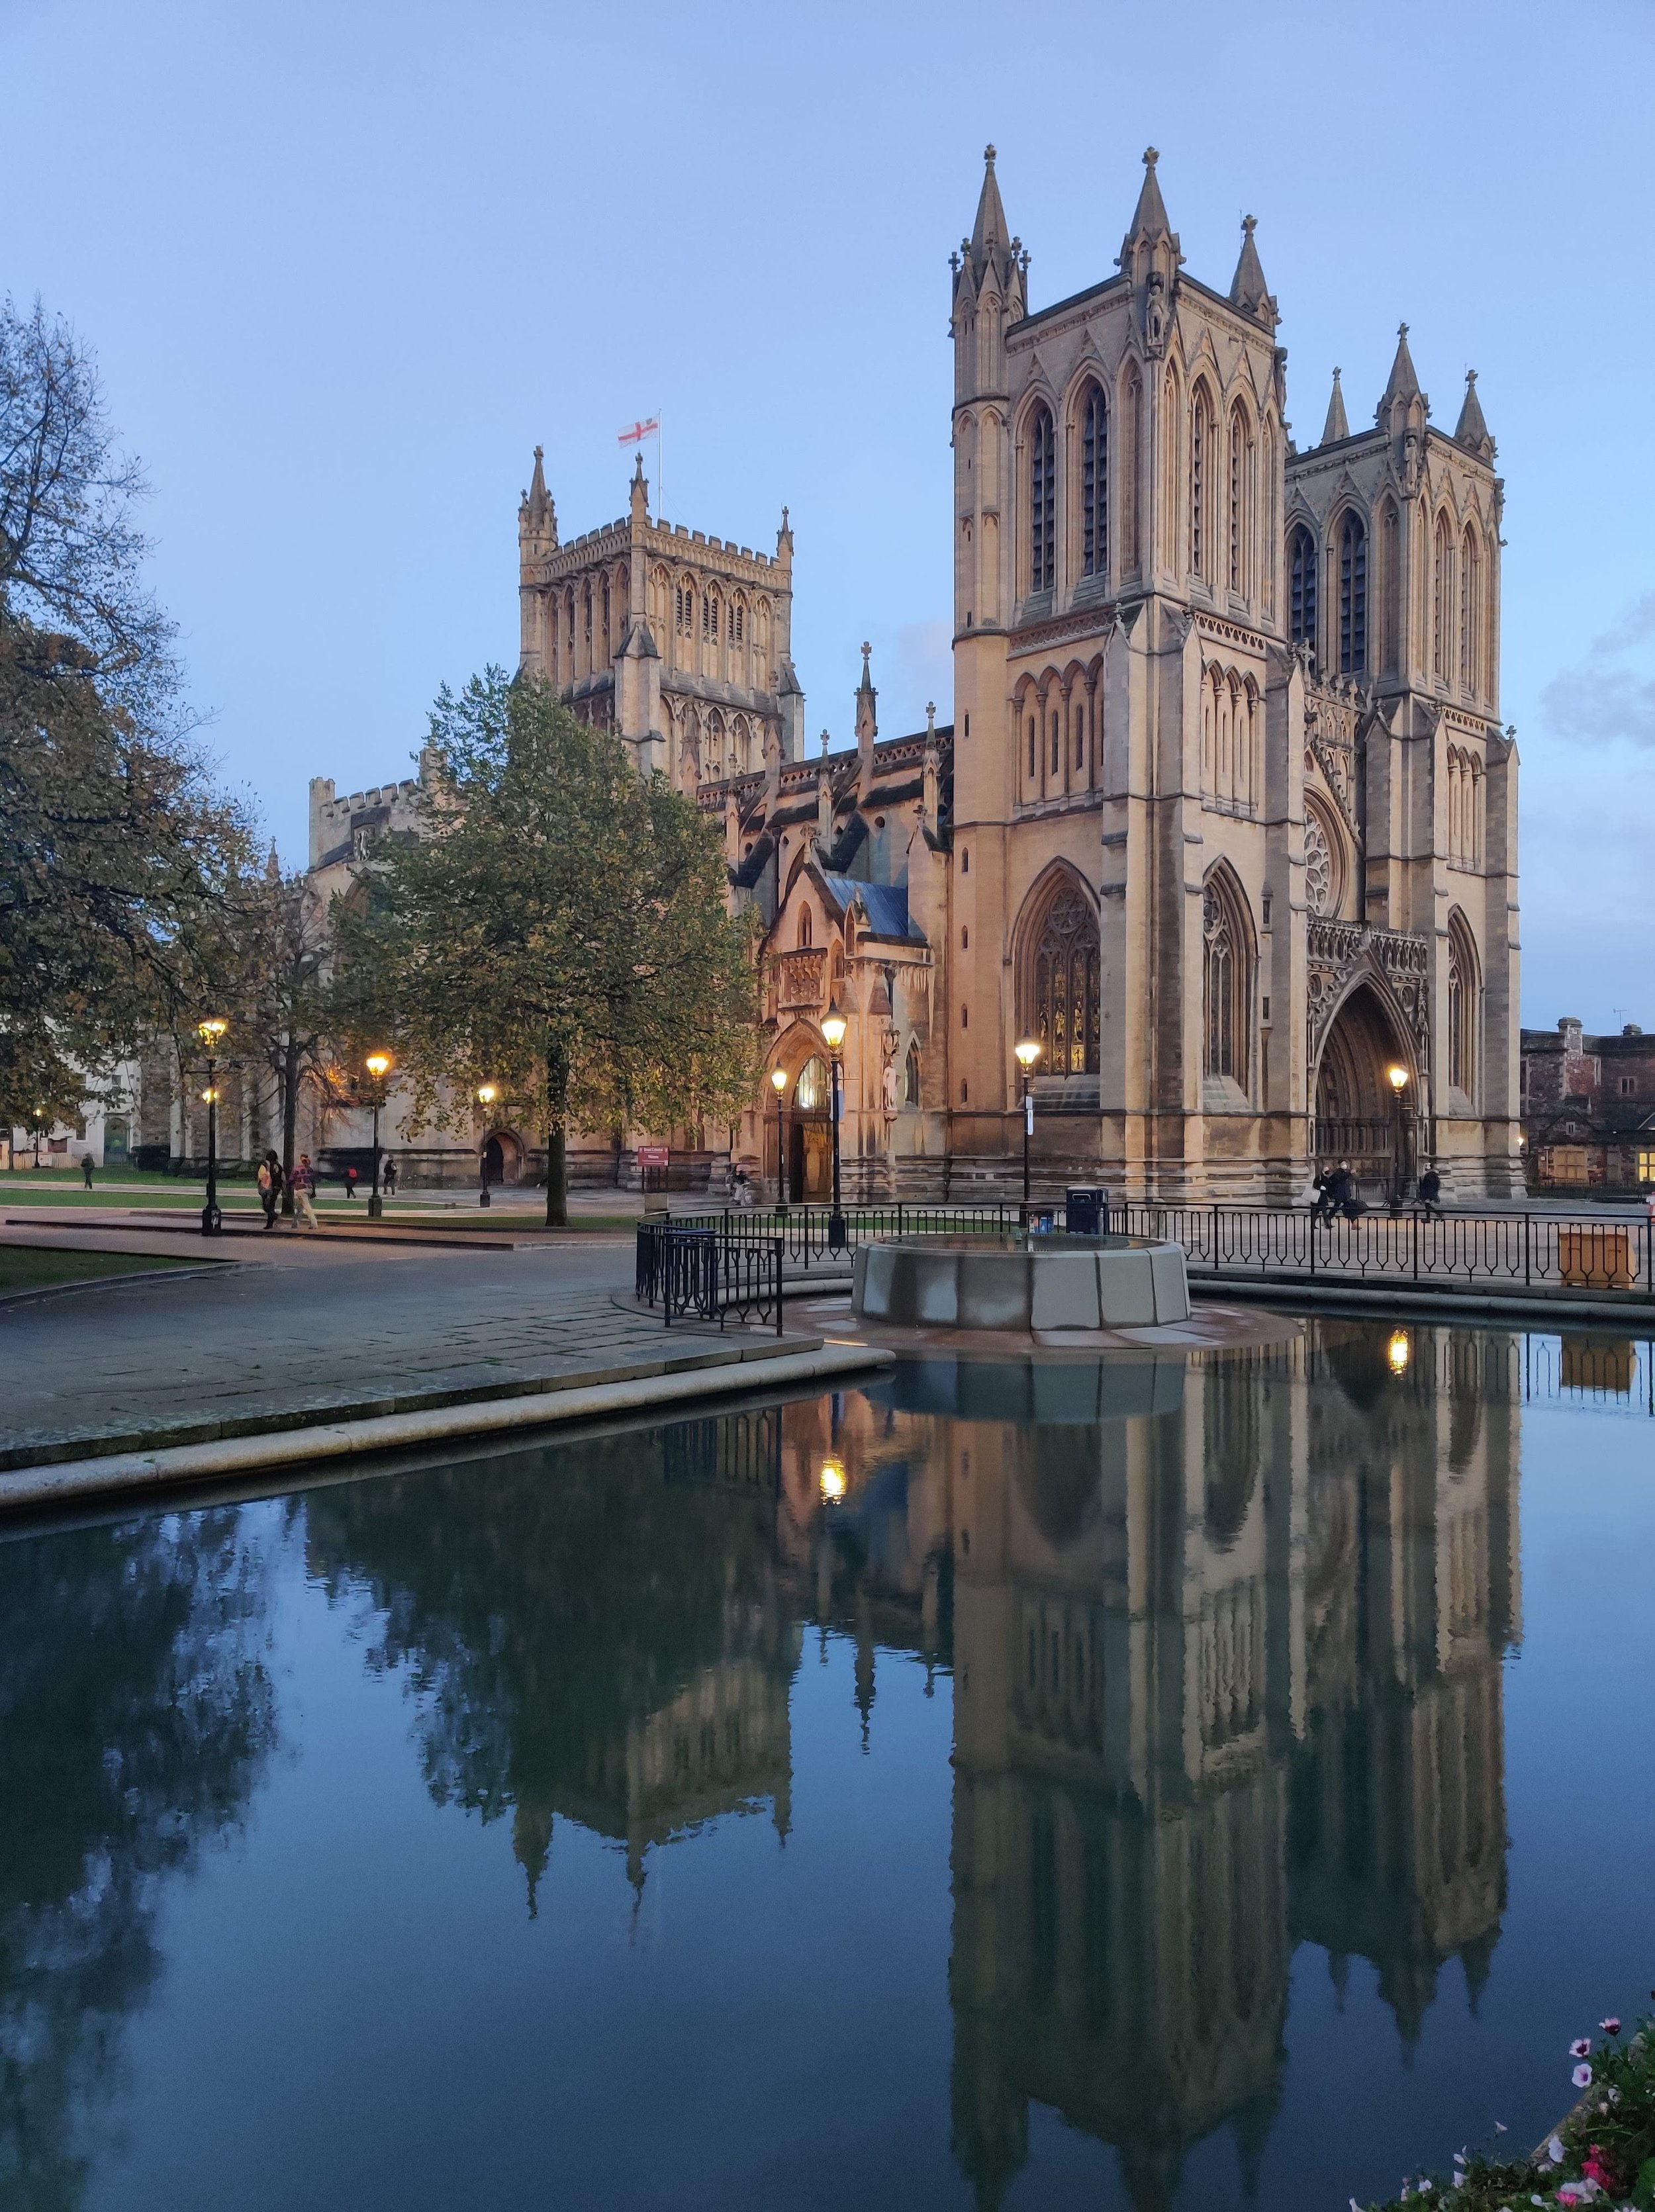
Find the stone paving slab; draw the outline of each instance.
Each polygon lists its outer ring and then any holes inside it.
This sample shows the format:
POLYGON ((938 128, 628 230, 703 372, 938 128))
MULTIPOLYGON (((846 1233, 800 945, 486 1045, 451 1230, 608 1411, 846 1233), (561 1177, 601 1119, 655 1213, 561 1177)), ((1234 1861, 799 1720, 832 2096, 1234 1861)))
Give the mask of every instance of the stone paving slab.
POLYGON ((631 1272, 630 1249, 593 1245, 581 1252, 473 1255, 459 1263, 421 1255, 338 1260, 326 1270, 228 1267, 219 1274, 93 1285, 74 1299, 0 1310, 0 1468, 207 1441, 322 1421, 338 1422, 748 1361, 806 1350, 821 1340, 663 1327, 660 1317, 624 1311, 610 1302, 631 1272))

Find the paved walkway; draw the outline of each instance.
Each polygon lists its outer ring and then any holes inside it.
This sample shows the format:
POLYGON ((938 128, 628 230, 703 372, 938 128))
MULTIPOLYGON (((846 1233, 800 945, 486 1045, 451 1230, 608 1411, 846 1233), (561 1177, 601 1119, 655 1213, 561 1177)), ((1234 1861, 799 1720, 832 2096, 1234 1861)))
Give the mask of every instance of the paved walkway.
POLYGON ((225 1264, 212 1273, 99 1285, 57 1299, 0 1308, 0 1468, 74 1455, 190 1443, 319 1419, 362 1419, 480 1398, 595 1383, 800 1347, 800 1340, 663 1328, 660 1320, 616 1308, 611 1295, 630 1286, 631 1242, 594 1238, 526 1252, 321 1252, 312 1240, 283 1240, 279 1264, 225 1264))

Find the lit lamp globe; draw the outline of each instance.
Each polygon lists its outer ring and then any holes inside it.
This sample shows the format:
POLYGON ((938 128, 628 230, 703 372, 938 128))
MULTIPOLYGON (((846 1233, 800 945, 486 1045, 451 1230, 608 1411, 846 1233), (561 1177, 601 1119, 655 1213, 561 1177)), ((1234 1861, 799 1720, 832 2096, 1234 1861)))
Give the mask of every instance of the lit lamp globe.
POLYGON ((1408 1070, 1399 1064, 1392 1064, 1387 1070, 1388 1079, 1395 1092, 1399 1096, 1407 1086, 1409 1079, 1408 1070))
POLYGON ((1025 1076, 1030 1074, 1035 1063, 1040 1056, 1043 1048, 1037 1041, 1025 1038, 1014 1046, 1014 1054, 1025 1076))
POLYGON ((837 1055, 843 1042, 847 1029, 847 1021, 836 1005, 831 1008, 821 1024, 822 1033, 831 1052, 837 1055))
POLYGON ((392 1064, 390 1057, 382 1052, 369 1054, 365 1062, 368 1071, 376 1082, 382 1081, 392 1064))
POLYGON ((785 1091, 788 1080, 786 1071, 779 1066, 771 1071, 770 1079, 774 1089, 779 1099, 785 1091))
POLYGON ((228 1023, 221 1018, 207 1018, 198 1023, 198 1030, 210 1054, 214 1053, 219 1041, 227 1031, 228 1023))
POLYGON ((478 1101, 485 1110, 491 1106, 498 1094, 496 1087, 490 1084, 484 1084, 478 1087, 476 1094, 478 1101))

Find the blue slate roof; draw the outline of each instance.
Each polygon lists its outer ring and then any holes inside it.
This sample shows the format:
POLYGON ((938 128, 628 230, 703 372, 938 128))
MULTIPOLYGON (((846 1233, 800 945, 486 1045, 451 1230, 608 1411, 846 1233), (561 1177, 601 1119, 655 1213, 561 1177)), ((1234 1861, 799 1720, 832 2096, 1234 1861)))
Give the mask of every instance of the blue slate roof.
POLYGON ((821 880, 842 913, 848 913, 853 903, 860 902, 872 933, 879 938, 925 943, 924 933, 910 920, 907 886, 872 884, 824 872, 821 880))

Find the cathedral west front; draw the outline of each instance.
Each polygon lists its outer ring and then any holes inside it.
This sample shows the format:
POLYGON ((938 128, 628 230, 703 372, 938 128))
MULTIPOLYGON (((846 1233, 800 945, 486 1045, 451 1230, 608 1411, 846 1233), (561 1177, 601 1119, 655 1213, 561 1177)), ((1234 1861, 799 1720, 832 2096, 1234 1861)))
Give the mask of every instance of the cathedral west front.
MULTIPOLYGON (((676 1150, 718 1188, 728 1164, 806 1201, 828 1195, 831 1010, 845 1018, 843 1150, 846 1197, 1014 1196, 1023 1169, 1020 1042, 1035 1042, 1033 1155, 1040 1195, 1079 1180, 1170 1202, 1297 1202, 1318 1164, 1348 1158, 1372 1203, 1435 1161, 1449 1197, 1503 1196, 1518 1188, 1517 751, 1499 712, 1501 482, 1472 375, 1451 432, 1433 422, 1402 332, 1371 425, 1351 429, 1337 370, 1319 440, 1302 448, 1292 437, 1279 319, 1249 217, 1227 289, 1186 270, 1151 149, 1114 269, 1069 299, 1031 306, 1028 255, 1009 227, 990 148, 972 228, 952 258, 949 331, 954 356, 951 512, 954 699, 916 732, 882 738, 869 653, 855 696, 855 745, 810 755, 791 642, 793 535, 784 510, 774 550, 749 549, 652 517, 641 468, 621 520, 563 543, 539 455, 519 513, 521 659, 721 824, 733 901, 758 909, 765 1080, 739 1128, 670 1132, 676 1150)), ((313 785, 313 869, 347 865, 355 801, 313 785)), ((640 1132, 573 1147, 574 1180, 627 1179, 640 1132)), ((532 1174, 542 1139, 530 1128, 478 1132, 513 1173, 532 1174)))

